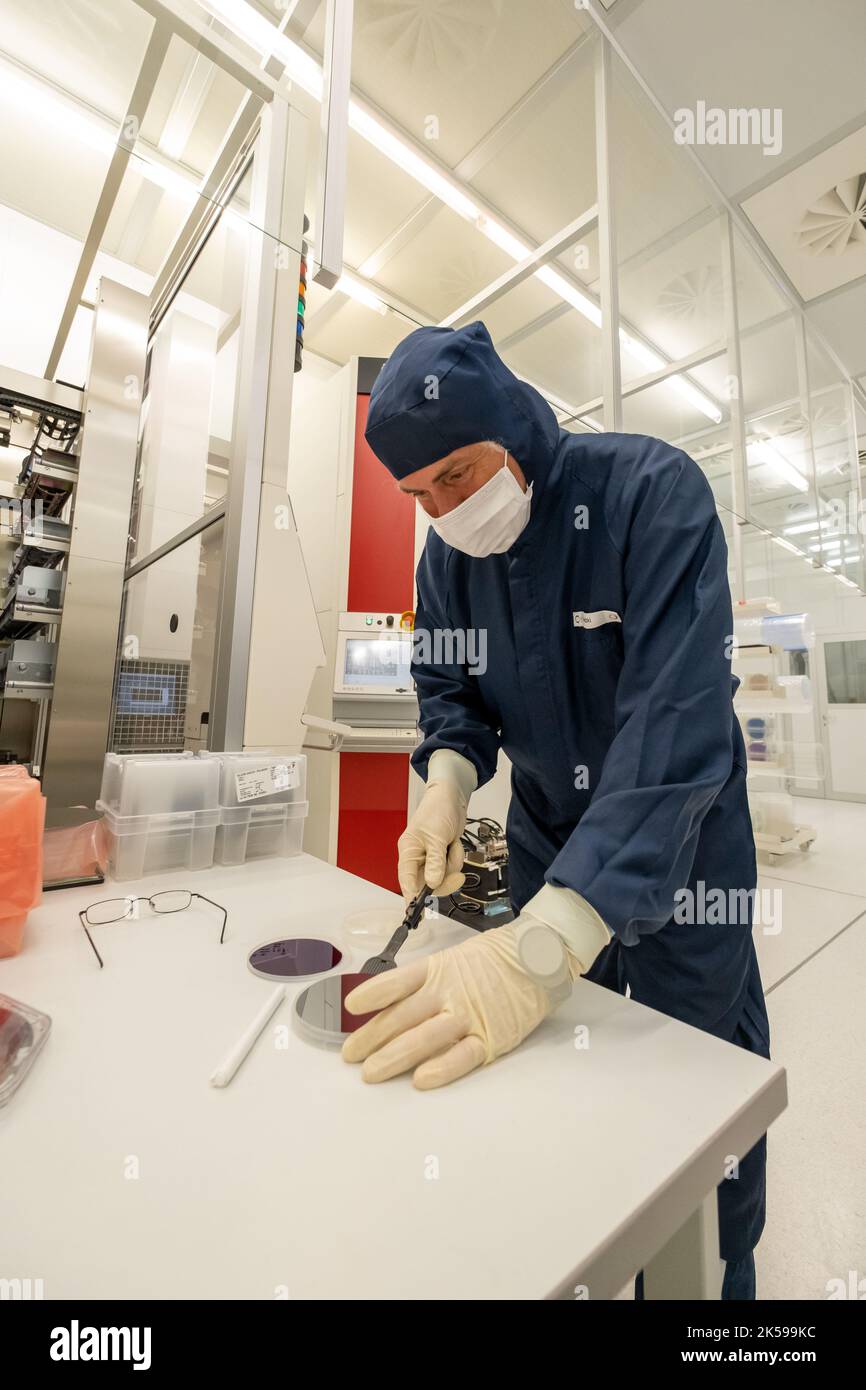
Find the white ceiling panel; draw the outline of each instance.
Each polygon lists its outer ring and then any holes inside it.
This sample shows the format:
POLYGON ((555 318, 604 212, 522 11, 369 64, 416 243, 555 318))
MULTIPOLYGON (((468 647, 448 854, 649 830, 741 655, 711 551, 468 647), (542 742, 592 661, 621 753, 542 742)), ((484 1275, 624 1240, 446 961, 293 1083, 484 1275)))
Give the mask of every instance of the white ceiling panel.
POLYGON ((570 68, 569 81, 557 89, 550 102, 541 99, 518 121, 511 139, 472 175, 470 184, 529 237, 540 243, 596 202, 593 44, 586 44, 570 68))
POLYGON ((499 341, 498 348, 503 358, 516 374, 525 376, 554 395, 574 405, 601 393, 602 385, 601 370, 601 332, 576 310, 570 309, 561 315, 540 325, 531 333, 524 336, 519 335, 499 341))
POLYGON ((709 198, 701 175, 692 168, 682 148, 674 144, 670 131, 619 59, 615 58, 612 65, 611 144, 610 153, 615 212, 618 256, 621 264, 678 229, 709 206, 709 198))
POLYGON ((105 131, 100 126, 93 129, 85 119, 78 123, 68 119, 70 109, 49 99, 40 100, 38 88, 28 83, 14 91, 0 74, 0 166, 3 170, 2 199, 7 205, 81 239, 85 237, 112 156, 105 131))
POLYGON ((855 375, 861 375, 866 367, 866 277, 826 300, 813 303, 808 310, 808 318, 826 336, 837 353, 855 375))
POLYGON ((131 0, 41 0, 37 3, 26 3, 22 0, 0 0, 0 49, 71 92, 81 95, 92 105, 119 118, 124 113, 154 24, 150 16, 131 0))
POLYGON ((694 110, 699 99, 709 107, 779 109, 782 113, 783 146, 778 156, 764 155, 761 145, 700 145, 698 154, 728 194, 733 195, 780 172, 788 163, 801 159, 819 140, 862 116, 866 54, 866 8, 861 0, 836 0, 818 5, 812 0, 730 0, 722 4, 693 0, 643 0, 616 27, 616 37, 670 114, 681 108, 694 110))
POLYGON ((486 238, 471 224, 449 209, 442 206, 406 248, 390 259, 378 272, 377 279, 382 287, 415 304, 435 320, 442 319, 512 266, 514 261, 486 238))
MULTIPOLYGON (((357 269, 409 217, 430 199, 426 190, 370 144, 353 131, 349 135, 344 249, 344 261, 357 269)), ((314 180, 317 163, 314 150, 310 163, 314 180)))
POLYGON ((583 33, 590 22, 570 0, 536 0, 530 5, 509 0, 355 0, 352 77, 356 87, 390 114, 414 139, 426 142, 432 116, 439 127, 429 146, 438 159, 453 166, 500 120, 517 100, 583 33))

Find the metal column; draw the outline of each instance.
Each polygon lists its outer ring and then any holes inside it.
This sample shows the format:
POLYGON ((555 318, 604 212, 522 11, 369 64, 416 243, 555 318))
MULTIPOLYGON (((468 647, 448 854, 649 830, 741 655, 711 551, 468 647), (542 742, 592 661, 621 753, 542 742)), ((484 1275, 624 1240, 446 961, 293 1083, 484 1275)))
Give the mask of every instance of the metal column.
POLYGON ((724 297, 730 412, 733 524, 732 534, 737 591, 734 597, 738 600, 746 599, 746 590, 742 527, 750 520, 749 509, 746 442, 743 396, 743 384, 737 297, 736 292, 736 270, 732 220, 726 210, 720 213, 721 257, 724 297))
POLYGON ((603 360, 602 369, 605 430, 617 432, 622 430, 622 397, 619 331, 620 327, 614 200, 611 166, 610 104, 611 98, 611 48, 606 38, 600 34, 595 57, 595 129, 596 145, 600 300, 602 319, 603 360))
POLYGON ((99 286, 85 404, 63 613, 60 627, 54 688, 44 763, 43 790, 48 800, 48 823, 55 825, 86 819, 99 793, 109 729, 129 520, 135 466, 149 315, 149 298, 104 278, 99 286))

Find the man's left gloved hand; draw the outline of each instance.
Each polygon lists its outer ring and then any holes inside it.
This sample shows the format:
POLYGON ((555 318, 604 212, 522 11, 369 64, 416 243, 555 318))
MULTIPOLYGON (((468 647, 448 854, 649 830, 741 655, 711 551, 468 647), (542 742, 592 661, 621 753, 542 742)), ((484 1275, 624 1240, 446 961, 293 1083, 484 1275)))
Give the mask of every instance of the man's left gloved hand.
POLYGON ((429 1090, 452 1081, 512 1050, 562 1001, 563 989, 546 987, 530 974, 525 959, 545 962, 544 935, 549 935, 563 961, 562 974, 569 983, 586 971, 610 935, 602 921, 578 895, 558 888, 544 888, 528 906, 541 902, 547 917, 560 918, 569 907, 570 939, 566 942, 555 921, 552 927, 527 909, 511 924, 477 934, 465 942, 363 982, 348 995, 344 1006, 355 1015, 382 1010, 346 1039, 341 1053, 347 1062, 363 1062, 363 1080, 377 1083, 412 1069, 414 1085, 429 1090), (544 909, 550 894, 567 893, 580 907, 554 899, 552 912, 544 909), (528 952, 520 944, 529 927, 534 944, 528 952))

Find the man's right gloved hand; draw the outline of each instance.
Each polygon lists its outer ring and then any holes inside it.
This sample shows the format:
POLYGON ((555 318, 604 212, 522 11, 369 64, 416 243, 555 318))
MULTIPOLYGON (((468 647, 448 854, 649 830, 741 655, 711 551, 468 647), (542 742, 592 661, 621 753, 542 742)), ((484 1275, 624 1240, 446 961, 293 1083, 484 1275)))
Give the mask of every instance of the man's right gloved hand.
POLYGON ((452 750, 438 749, 429 757, 427 785, 419 804, 398 841, 398 876, 401 890, 406 901, 414 900, 426 884, 435 893, 445 896, 458 890, 465 880, 462 873, 463 851, 460 839, 465 826, 469 799, 477 784, 477 774, 472 762, 452 750))

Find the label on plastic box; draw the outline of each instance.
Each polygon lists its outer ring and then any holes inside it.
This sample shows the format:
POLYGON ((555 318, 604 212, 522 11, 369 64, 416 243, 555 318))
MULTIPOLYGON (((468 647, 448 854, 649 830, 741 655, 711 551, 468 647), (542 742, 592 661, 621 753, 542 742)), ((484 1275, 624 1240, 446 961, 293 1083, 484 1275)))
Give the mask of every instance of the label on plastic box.
POLYGON ((239 803, 268 796, 280 791, 294 789, 300 785, 300 774, 297 760, 283 763, 276 763, 238 773, 235 777, 237 799, 239 803))

